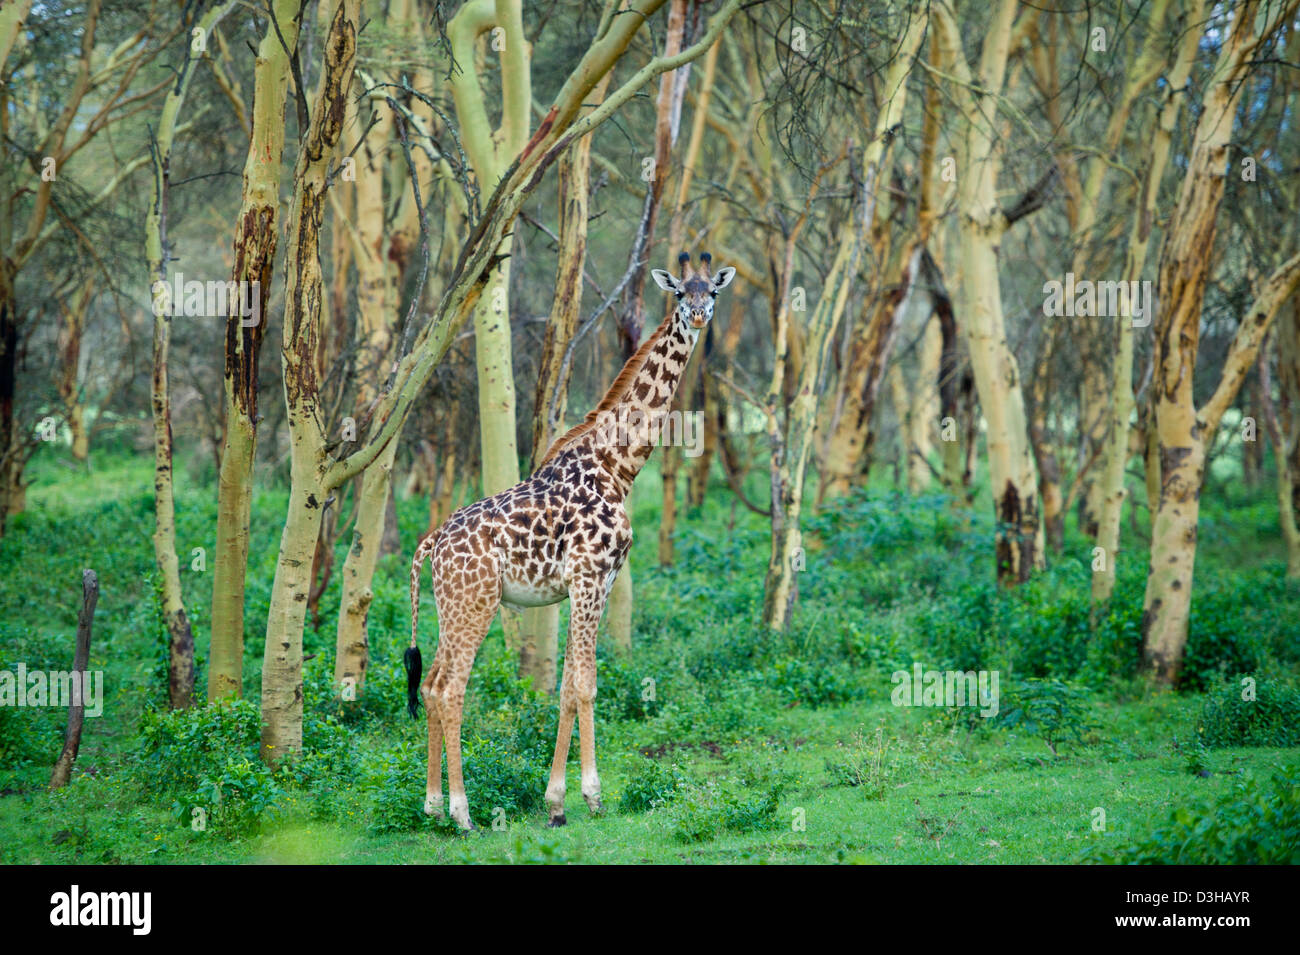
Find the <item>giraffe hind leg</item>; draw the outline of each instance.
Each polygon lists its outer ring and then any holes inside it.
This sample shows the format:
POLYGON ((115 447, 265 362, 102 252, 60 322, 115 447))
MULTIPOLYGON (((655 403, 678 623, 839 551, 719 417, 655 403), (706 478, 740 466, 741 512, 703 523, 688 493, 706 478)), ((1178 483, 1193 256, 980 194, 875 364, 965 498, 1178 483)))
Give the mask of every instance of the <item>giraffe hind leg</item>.
MULTIPOLYGON (((465 692, 476 653, 491 624, 499 604, 499 581, 493 581, 495 589, 481 586, 478 593, 457 595, 459 600, 446 599, 452 595, 439 595, 439 608, 449 607, 445 622, 440 619, 439 662, 426 685, 426 699, 432 703, 440 723, 446 754, 449 803, 449 814, 462 830, 472 830, 462 772, 461 749, 461 729, 465 692)), ((430 768, 430 783, 435 778, 430 768)), ((434 752, 431 741, 430 756, 434 752)))
POLYGON ((443 731, 438 700, 431 691, 434 676, 438 668, 438 662, 436 658, 429 675, 421 689, 427 718, 428 744, 428 760, 426 794, 424 809, 425 814, 440 819, 444 818, 441 772, 443 741, 443 731))

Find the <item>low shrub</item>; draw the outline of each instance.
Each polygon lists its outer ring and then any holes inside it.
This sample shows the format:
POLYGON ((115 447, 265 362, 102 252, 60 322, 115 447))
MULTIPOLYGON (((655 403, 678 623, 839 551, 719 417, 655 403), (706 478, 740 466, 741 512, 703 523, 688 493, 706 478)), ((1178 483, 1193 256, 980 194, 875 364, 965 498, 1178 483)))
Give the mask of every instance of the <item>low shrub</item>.
POLYGON ((1300 745, 1300 688, 1272 679, 1257 679, 1253 684, 1227 683, 1207 696, 1197 721, 1197 734, 1204 745, 1211 747, 1249 746, 1270 746, 1283 747, 1300 745))
POLYGON ((691 779, 687 773, 675 764, 666 766, 652 759, 642 758, 635 767, 621 793, 618 808, 621 813, 641 813, 650 811, 672 800, 682 788, 690 783, 691 779))
POLYGON ((778 789, 771 789, 754 794, 741 795, 722 788, 712 782, 685 786, 668 802, 655 812, 664 814, 670 836, 676 841, 685 844, 708 841, 723 833, 748 833, 776 828, 780 794, 778 789))
POLYGON ((262 763, 259 755, 260 719, 257 706, 247 700, 235 701, 174 711, 147 709, 142 713, 138 752, 141 779, 150 798, 170 806, 177 822, 206 831, 209 827, 232 833, 247 831, 276 813, 285 798, 284 777, 277 779, 274 771, 262 763))
POLYGON ((1266 782, 1249 776, 1215 802, 1175 809, 1163 825, 1120 846, 1094 845, 1084 852, 1083 860, 1096 863, 1162 865, 1218 864, 1223 865, 1262 864, 1300 864, 1300 767, 1283 767, 1266 782))
POLYGON ((1014 730, 1018 729, 1043 740, 1053 755, 1057 756, 1061 744, 1082 744, 1097 727, 1091 716, 1090 694, 1087 690, 1072 686, 1062 680, 1031 679, 1013 683, 1008 698, 1003 700, 996 720, 998 726, 1014 730))

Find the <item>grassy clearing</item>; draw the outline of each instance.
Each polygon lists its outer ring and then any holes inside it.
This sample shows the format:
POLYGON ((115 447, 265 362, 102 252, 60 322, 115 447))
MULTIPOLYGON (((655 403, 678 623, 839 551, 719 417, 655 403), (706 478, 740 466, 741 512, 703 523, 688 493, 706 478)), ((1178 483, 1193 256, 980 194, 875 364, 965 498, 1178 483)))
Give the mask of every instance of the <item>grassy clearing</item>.
MULTIPOLYGON (((289 771, 272 775, 255 762, 256 710, 162 715, 164 646, 153 599, 149 470, 137 460, 104 456, 89 475, 38 463, 29 511, 0 545, 0 666, 59 669, 69 666, 82 566, 94 566, 103 581, 90 665, 105 671, 104 716, 90 721, 70 788, 54 795, 43 790, 62 738, 61 711, 0 709, 0 862, 914 862, 1030 863, 1078 861, 1091 847, 1128 845, 1178 809, 1212 814, 1212 803, 1300 758, 1297 745, 1234 746, 1232 742, 1295 742, 1276 733, 1294 700, 1300 589, 1285 581, 1272 514, 1250 498, 1210 505, 1198 574, 1186 693, 1150 696, 1135 678, 1143 565, 1121 567, 1115 605, 1095 629, 1088 626, 1086 540, 1072 538, 1050 572, 1013 594, 999 593, 989 579, 986 526, 935 497, 913 500, 877 487, 813 518, 797 623, 787 635, 767 635, 756 623, 767 532, 759 518, 713 501, 684 522, 675 569, 652 570, 658 482, 644 478, 634 494, 637 647, 630 657, 602 656, 597 735, 607 814, 592 820, 577 790, 576 754, 570 768, 567 828, 548 830, 541 802, 556 724, 553 704, 516 681, 497 628, 488 636, 471 681, 465 735, 467 783, 479 833, 461 837, 423 819, 424 726, 405 717, 400 662, 407 627, 405 553, 382 559, 371 614, 372 665, 365 703, 343 713, 328 692, 337 582, 321 604, 328 612, 306 632, 306 757, 289 771), (967 711, 892 706, 890 674, 917 661, 935 669, 999 669, 1004 698, 1000 720, 966 719, 967 711), (1047 718, 1068 730, 1055 758, 1044 741, 1045 721, 1013 723, 1006 714, 1042 688, 1068 687, 1080 700, 1047 718), (1243 716, 1220 702, 1248 674, 1280 709, 1274 721, 1239 729, 1243 716), (1207 712, 1215 747, 1201 745, 1207 712), (193 831, 196 807, 205 814, 205 831, 193 831)), ((245 697, 257 700, 265 612, 285 499, 269 491, 255 501, 250 559, 245 697)), ((212 488, 183 481, 178 506, 178 546, 185 567, 192 548, 209 546, 214 520, 212 488)), ((183 576, 202 657, 207 631, 208 576, 192 569, 183 576)), ((422 529, 423 507, 415 500, 398 508, 403 541, 409 545, 422 529)), ((436 619, 427 600, 421 644, 429 653, 436 619)))

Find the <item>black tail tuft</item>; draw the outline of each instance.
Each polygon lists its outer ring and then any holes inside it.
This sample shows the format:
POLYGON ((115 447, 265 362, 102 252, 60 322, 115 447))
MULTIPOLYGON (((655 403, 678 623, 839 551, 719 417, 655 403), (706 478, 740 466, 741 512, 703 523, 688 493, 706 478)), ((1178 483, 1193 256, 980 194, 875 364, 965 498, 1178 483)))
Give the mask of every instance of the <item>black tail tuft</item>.
POLYGON ((408 712, 413 719, 417 717, 420 703, 419 698, 419 691, 422 673, 422 656, 417 646, 406 649, 404 656, 404 665, 407 672, 408 712))

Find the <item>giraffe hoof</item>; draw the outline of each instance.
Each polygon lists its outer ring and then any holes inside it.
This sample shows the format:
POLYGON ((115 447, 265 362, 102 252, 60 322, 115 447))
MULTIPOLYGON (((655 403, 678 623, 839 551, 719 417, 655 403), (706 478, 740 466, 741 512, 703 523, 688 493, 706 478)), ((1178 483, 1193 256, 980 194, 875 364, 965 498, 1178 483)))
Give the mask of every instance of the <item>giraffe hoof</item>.
POLYGON ((567 820, 565 814, 562 813, 551 818, 548 823, 548 827, 555 828, 562 827, 567 824, 567 820))
POLYGON ((599 816, 603 815, 605 811, 600 797, 596 797, 588 800, 589 813, 593 816, 599 816))

